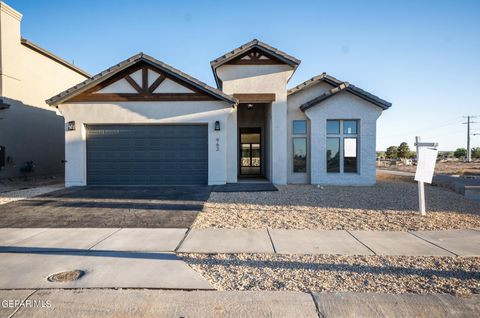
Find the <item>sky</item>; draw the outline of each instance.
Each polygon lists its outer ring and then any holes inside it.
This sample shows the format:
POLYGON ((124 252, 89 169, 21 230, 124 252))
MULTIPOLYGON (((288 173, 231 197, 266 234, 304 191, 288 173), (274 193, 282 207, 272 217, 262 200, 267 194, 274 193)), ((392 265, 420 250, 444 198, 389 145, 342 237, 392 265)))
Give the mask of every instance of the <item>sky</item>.
MULTIPOLYGON (((422 140, 439 142, 439 150, 451 150, 466 146, 467 135, 464 115, 478 115, 477 123, 472 125, 472 133, 480 133, 480 1, 408 1, 299 1, 145 1, 106 1, 6 0, 5 2, 23 14, 22 36, 93 74, 97 73, 139 52, 144 52, 193 76, 215 87, 209 62, 229 51, 255 38, 274 46, 302 61, 289 83, 289 88, 323 72, 355 85, 394 104, 379 117, 377 129, 377 150, 406 141, 412 149, 415 136, 421 136, 422 140)), ((472 136, 472 146, 480 147, 480 135, 472 136)))

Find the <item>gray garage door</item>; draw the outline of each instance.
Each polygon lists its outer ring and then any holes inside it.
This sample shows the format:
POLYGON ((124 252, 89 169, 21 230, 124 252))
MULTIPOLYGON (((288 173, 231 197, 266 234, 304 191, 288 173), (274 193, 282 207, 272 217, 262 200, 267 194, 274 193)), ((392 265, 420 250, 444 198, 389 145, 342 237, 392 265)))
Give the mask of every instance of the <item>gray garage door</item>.
POLYGON ((208 183, 208 129, 206 125, 95 125, 87 127, 87 185, 195 185, 208 183))

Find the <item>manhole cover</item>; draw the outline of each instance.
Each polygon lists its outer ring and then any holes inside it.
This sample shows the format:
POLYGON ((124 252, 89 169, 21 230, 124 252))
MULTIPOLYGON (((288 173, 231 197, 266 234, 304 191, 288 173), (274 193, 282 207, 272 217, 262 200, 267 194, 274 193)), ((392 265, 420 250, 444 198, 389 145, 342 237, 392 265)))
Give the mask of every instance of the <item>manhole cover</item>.
POLYGON ((80 270, 74 270, 70 271, 66 271, 53 274, 48 277, 47 280, 51 282, 69 282, 77 280, 82 277, 85 273, 84 271, 80 270))

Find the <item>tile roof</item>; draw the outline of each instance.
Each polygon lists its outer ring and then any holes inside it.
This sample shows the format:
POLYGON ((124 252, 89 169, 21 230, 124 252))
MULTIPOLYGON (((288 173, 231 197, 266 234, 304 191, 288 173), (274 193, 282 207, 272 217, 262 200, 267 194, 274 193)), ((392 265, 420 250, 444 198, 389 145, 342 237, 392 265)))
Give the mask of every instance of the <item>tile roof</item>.
POLYGON ((220 83, 216 73, 216 68, 224 64, 247 51, 253 48, 257 48, 266 52, 270 54, 289 65, 296 69, 301 62, 300 60, 278 49, 258 40, 259 39, 253 39, 252 41, 248 42, 210 62, 218 88, 220 83))
MULTIPOLYGON (((313 86, 320 82, 324 82, 334 87, 334 89, 337 88, 343 84, 347 83, 346 87, 341 89, 340 91, 345 90, 355 95, 380 107, 384 110, 388 109, 393 104, 376 96, 366 91, 347 82, 343 82, 339 80, 334 77, 329 75, 325 73, 325 72, 308 80, 298 85, 291 89, 287 91, 288 96, 295 94, 303 90, 313 86)), ((328 92, 318 97, 325 97, 316 103, 316 104, 330 97, 331 94, 327 96, 322 96, 328 93, 328 92)), ((338 93, 336 90, 334 94, 338 93)), ((310 103, 310 101, 303 105, 310 103)))
POLYGON ((301 105, 300 108, 303 112, 304 111, 318 104, 327 99, 344 90, 348 88, 349 86, 349 82, 345 82, 341 84, 340 85, 333 88, 321 95, 301 105))
POLYGON ((143 61, 152 65, 181 80, 185 81, 203 91, 220 99, 231 103, 235 105, 239 102, 237 99, 196 79, 189 75, 184 73, 179 70, 152 57, 141 52, 105 70, 82 82, 54 96, 46 101, 50 106, 56 106, 69 99, 100 83, 114 75, 120 71, 140 61, 143 61))

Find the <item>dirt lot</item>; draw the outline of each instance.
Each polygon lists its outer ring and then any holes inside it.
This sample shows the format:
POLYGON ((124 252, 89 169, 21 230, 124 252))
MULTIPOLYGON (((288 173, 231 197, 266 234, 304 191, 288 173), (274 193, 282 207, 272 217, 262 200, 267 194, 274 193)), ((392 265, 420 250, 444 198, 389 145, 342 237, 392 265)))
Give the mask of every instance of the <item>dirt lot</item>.
POLYGON ((273 228, 296 229, 336 229, 359 230, 395 230, 399 231, 416 230, 431 230, 473 228, 480 228, 480 202, 468 200, 461 195, 440 187, 426 186, 427 217, 422 217, 418 212, 417 185, 412 182, 387 180, 378 180, 377 185, 367 187, 339 186, 317 187, 310 185, 296 185, 280 186, 278 192, 228 193, 212 193, 203 210, 197 217, 193 227, 198 228, 214 227, 223 228, 273 228))
MULTIPOLYGON (((480 161, 473 162, 469 163, 458 161, 447 161, 443 162, 437 162, 435 169, 435 173, 438 174, 461 175, 475 175, 480 176, 480 161)), ((379 166, 379 168, 387 168, 390 170, 394 170, 411 172, 415 172, 417 166, 405 166, 402 165, 398 166, 388 166, 390 167, 379 166)))

